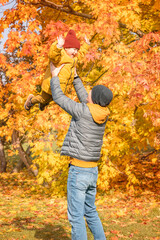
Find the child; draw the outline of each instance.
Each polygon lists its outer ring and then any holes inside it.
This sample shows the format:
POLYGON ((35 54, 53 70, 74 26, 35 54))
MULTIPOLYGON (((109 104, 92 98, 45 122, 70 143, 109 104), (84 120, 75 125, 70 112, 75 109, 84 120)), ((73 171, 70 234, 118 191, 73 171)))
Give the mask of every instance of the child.
MULTIPOLYGON (((80 43, 76 36, 74 30, 69 30, 69 31, 65 39, 61 35, 58 37, 56 42, 51 45, 48 56, 49 58, 49 63, 51 62, 57 67, 61 65, 64 65, 59 74, 60 83, 61 85, 62 90, 66 95, 66 87, 73 83, 75 69, 77 62, 77 55, 81 56, 82 58, 87 51, 90 44, 89 40, 85 37, 85 42, 82 47, 81 52, 80 50, 79 52, 80 47, 80 43)), ((30 94, 27 99, 24 105, 25 110, 30 110, 31 107, 35 104, 39 103, 39 107, 41 111, 44 110, 45 106, 49 104, 52 100, 53 102, 50 86, 51 73, 50 70, 50 64, 48 64, 42 84, 42 91, 41 95, 34 96, 33 94, 30 94)))

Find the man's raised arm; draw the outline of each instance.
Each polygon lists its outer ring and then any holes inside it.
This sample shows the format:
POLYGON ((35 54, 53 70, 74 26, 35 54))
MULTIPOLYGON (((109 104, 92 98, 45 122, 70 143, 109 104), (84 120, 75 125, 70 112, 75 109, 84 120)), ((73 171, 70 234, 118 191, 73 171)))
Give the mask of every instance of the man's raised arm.
POLYGON ((59 67, 60 68, 55 68, 55 66, 51 63, 50 62, 50 67, 52 75, 52 79, 50 80, 50 84, 52 93, 52 97, 55 102, 63 109, 73 117, 76 119, 80 118, 83 111, 84 104, 82 103, 78 103, 76 102, 64 95, 63 91, 61 89, 59 80, 58 75, 58 74, 60 70, 63 66, 59 67))
POLYGON ((73 84, 79 100, 81 102, 87 103, 87 101, 88 93, 87 93, 85 88, 81 80, 76 71, 76 68, 75 71, 73 84))

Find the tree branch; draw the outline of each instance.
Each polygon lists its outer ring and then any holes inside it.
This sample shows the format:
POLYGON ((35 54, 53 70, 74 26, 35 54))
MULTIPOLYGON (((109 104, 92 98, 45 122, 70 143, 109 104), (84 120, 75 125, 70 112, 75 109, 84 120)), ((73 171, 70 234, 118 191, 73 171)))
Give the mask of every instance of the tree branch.
MULTIPOLYGON (((130 32, 134 32, 135 33, 141 38, 145 35, 142 31, 138 29, 137 31, 133 31, 132 29, 128 29, 130 32)), ((121 22, 119 22, 119 27, 122 28, 126 28, 127 30, 127 28, 126 24, 124 24, 121 22)))
POLYGON ((94 81, 91 83, 93 84, 99 80, 106 72, 108 72, 109 69, 106 70, 94 81))
POLYGON ((90 19, 95 19, 92 15, 78 12, 73 10, 73 9, 69 4, 59 5, 54 3, 47 0, 40 0, 37 2, 33 2, 28 4, 37 5, 41 5, 47 7, 63 12, 74 15, 85 18, 90 19))

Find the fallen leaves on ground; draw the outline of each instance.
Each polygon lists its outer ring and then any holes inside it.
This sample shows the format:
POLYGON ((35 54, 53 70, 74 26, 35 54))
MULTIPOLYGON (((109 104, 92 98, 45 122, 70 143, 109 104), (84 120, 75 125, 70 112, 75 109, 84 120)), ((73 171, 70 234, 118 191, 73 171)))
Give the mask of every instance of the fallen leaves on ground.
MULTIPOLYGON (((33 180, 27 179, 25 181, 20 181, 20 175, 16 175, 14 174, 7 178, 5 174, 0 174, 0 181, 0 239, 15 240, 36 240, 34 239, 50 240, 59 239, 59 235, 63 240, 71 239, 70 235, 71 229, 67 217, 67 202, 66 198, 59 198, 55 196, 49 197, 44 194, 38 194, 30 191, 30 187, 36 184, 33 180)), ((115 193, 102 196, 97 196, 96 205, 105 230, 106 238, 109 240, 129 239, 138 240, 159 240, 160 230, 160 220, 157 195, 149 192, 145 192, 138 196, 132 195, 128 193, 115 192, 115 193)), ((89 240, 93 239, 88 229, 87 230, 89 240)))

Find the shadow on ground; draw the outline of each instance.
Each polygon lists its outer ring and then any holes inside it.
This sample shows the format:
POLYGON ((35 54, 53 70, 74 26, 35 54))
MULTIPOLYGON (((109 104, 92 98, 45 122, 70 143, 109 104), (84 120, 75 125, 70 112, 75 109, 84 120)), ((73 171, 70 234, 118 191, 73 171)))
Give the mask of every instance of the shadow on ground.
POLYGON ((64 229, 61 225, 57 225, 49 224, 47 225, 45 225, 44 228, 40 229, 37 229, 34 237, 37 239, 50 240, 60 240, 58 239, 68 240, 70 239, 67 235, 66 231, 64 229))
POLYGON ((54 223, 42 223, 42 222, 38 224, 35 220, 36 220, 36 217, 23 217, 25 218, 19 217, 17 217, 11 220, 10 223, 5 223, 1 224, 1 227, 13 226, 13 229, 15 229, 12 233, 12 237, 16 237, 17 240, 17 234, 24 235, 26 235, 27 239, 28 240, 36 239, 45 240, 60 240, 58 239, 66 240, 70 240, 70 238, 66 235, 68 235, 66 231, 63 227, 62 225, 52 222, 54 223), (27 235, 26 233, 26 229, 28 233, 27 235))

